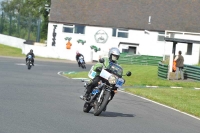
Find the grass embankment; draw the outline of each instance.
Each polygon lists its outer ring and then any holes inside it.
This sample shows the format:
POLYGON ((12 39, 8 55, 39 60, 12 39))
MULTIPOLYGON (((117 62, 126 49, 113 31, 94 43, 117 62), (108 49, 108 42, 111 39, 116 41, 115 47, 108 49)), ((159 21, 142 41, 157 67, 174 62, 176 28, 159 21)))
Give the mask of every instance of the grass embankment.
MULTIPOLYGON (((165 80, 158 78, 157 73, 158 67, 156 66, 151 66, 131 65, 122 65, 123 69, 124 67, 124 72, 128 71, 128 70, 132 72, 132 75, 129 77, 125 77, 126 82, 124 86, 129 87, 124 90, 126 91, 140 96, 142 96, 160 103, 170 106, 179 110, 196 116, 200 118, 200 90, 196 90, 193 88, 198 87, 200 88, 200 82, 191 81, 183 80, 185 81, 178 80, 174 81, 170 80, 165 80), (147 85, 152 86, 160 86, 157 88, 148 88, 144 87, 147 85), (172 87, 176 87, 182 87, 184 88, 169 88, 172 87)), ((87 74, 89 73, 86 71, 82 72, 70 74, 66 74, 67 77, 74 78, 88 78, 87 74)))
POLYGON ((22 54, 22 50, 18 48, 8 46, 0 44, 0 56, 4 56, 19 57, 26 57, 24 56, 26 55, 22 54))
MULTIPOLYGON (((19 48, 17 48, 1 44, 0 45, 0 56, 4 56, 15 57, 24 57, 24 59, 26 55, 24 54, 22 54, 22 50, 19 48)), ((40 57, 36 56, 36 58, 40 59, 55 60, 63 60, 65 59, 52 58, 48 58, 40 57)))
MULTIPOLYGON (((122 65, 122 68, 123 66, 125 72, 129 70, 129 71, 133 72, 131 77, 125 77, 126 81, 125 86, 133 86, 126 89, 125 90, 125 91, 141 96, 145 97, 152 100, 159 102, 177 109, 199 117, 200 117, 200 90, 195 90, 194 87, 196 87, 200 88, 200 82, 182 81, 173 81, 163 80, 157 77, 157 67, 155 66, 150 66, 128 65, 122 65), (158 88, 144 88, 145 85, 156 86, 162 86, 158 88), (175 89, 169 88, 172 86, 180 86, 184 88, 175 89)), ((26 57, 22 53, 21 49, 7 46, 3 45, 0 44, 0 56, 22 57, 26 57)), ((83 77, 88 78, 87 74, 89 73, 85 71, 86 72, 82 72, 71 74, 66 74, 67 77, 74 78, 81 78, 79 77, 85 78, 83 77)))

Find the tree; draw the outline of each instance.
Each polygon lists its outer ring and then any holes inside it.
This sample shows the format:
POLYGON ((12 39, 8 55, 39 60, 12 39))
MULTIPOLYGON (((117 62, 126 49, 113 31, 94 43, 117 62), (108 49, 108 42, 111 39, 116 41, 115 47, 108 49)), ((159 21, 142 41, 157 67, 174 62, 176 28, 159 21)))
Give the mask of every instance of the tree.
MULTIPOLYGON (((43 20, 41 32, 41 37, 45 39, 47 39, 48 25, 49 15, 49 11, 47 11, 44 7, 42 11, 43 16, 43 20)), ((51 3, 51 0, 46 0, 46 5, 47 3, 50 7, 51 3)))
POLYGON ((25 28, 30 21, 30 20, 34 18, 34 19, 38 19, 42 20, 41 35, 42 38, 45 39, 47 38, 48 20, 48 12, 45 8, 45 4, 51 5, 50 4, 51 0, 4 0, 4 1, 0 3, 1 5, 1 10, 6 14, 14 16, 21 16, 20 20, 21 22, 26 21, 26 23, 22 23, 24 27, 25 25, 25 28))

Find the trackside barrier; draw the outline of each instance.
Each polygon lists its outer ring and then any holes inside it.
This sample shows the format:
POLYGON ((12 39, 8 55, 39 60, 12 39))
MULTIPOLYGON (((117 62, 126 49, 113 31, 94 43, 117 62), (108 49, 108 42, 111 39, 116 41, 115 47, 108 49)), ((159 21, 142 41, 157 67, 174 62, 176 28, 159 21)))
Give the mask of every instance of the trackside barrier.
MULTIPOLYGON (((158 77, 164 79, 168 79, 169 65, 161 63, 162 57, 156 56, 138 55, 133 55, 125 53, 122 53, 118 61, 119 64, 128 64, 145 65, 149 65, 158 66, 158 77)), ((198 66, 188 65, 184 64, 184 70, 183 68, 184 74, 184 78, 186 79, 190 79, 198 81, 200 81, 200 67, 198 66)))
MULTIPOLYGON (((191 79, 196 81, 200 81, 200 67, 191 65, 185 65, 184 63, 184 70, 183 68, 184 74, 184 78, 187 79, 191 79)), ((168 77, 168 72, 169 66, 165 64, 164 64, 161 62, 159 62, 158 67, 158 77, 165 79, 169 78, 168 77)))
POLYGON ((150 65, 157 66, 159 62, 160 61, 161 61, 163 57, 157 56, 140 55, 135 55, 127 54, 122 53, 120 56, 119 60, 118 61, 119 64, 130 64, 145 65, 150 65))
POLYGON ((184 70, 183 68, 184 73, 184 77, 187 79, 188 77, 188 79, 192 79, 195 80, 200 81, 200 67, 196 66, 188 65, 184 65, 184 70))
POLYGON ((168 73, 169 65, 164 64, 161 62, 159 62, 158 65, 158 77, 159 77, 163 79, 167 79, 168 75, 168 73))

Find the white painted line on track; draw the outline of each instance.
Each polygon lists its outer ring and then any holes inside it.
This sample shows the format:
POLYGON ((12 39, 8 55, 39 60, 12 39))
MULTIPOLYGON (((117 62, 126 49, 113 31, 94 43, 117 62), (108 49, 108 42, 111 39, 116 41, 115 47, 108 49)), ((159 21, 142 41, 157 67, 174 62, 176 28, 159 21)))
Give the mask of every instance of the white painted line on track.
POLYGON ((171 88, 184 88, 182 87, 172 87, 174 86, 170 87, 171 88))
POLYGON ((83 79, 90 80, 88 78, 71 78, 74 79, 83 79))
MULTIPOLYGON (((14 65, 18 65, 25 66, 27 65, 22 63, 17 63, 14 65)), ((34 66, 47 66, 45 65, 44 65, 34 64, 34 66)))
POLYGON ((90 81, 90 79, 86 78, 73 78, 71 79, 79 80, 90 81))
POLYGON ((24 65, 25 66, 27 64, 20 63, 16 63, 16 65, 24 65))
POLYGON ((62 75, 63 71, 61 71, 57 73, 59 75, 65 78, 69 79, 71 79, 67 77, 62 75))
POLYGON ((152 88, 158 88, 158 86, 148 86, 148 85, 145 87, 152 88))
POLYGON ((195 88, 193 89, 200 90, 200 88, 195 88))
POLYGON ((173 110, 186 115, 196 119, 199 120, 200 120, 200 118, 197 117, 189 114, 181 111, 168 106, 157 102, 151 100, 137 95, 127 92, 123 91, 124 90, 119 90, 119 91, 133 96, 138 97, 145 100, 149 101, 162 106, 173 110))

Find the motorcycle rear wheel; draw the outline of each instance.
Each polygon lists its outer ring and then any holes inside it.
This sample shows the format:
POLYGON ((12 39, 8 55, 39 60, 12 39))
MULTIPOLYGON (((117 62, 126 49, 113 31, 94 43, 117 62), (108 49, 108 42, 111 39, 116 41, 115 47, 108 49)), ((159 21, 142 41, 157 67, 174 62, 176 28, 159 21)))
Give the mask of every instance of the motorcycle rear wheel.
POLYGON ((109 99, 111 95, 111 93, 107 91, 104 93, 106 93, 103 98, 103 100, 100 105, 99 105, 96 100, 95 103, 96 101, 94 108, 94 116, 99 116, 104 109, 107 105, 109 99))

